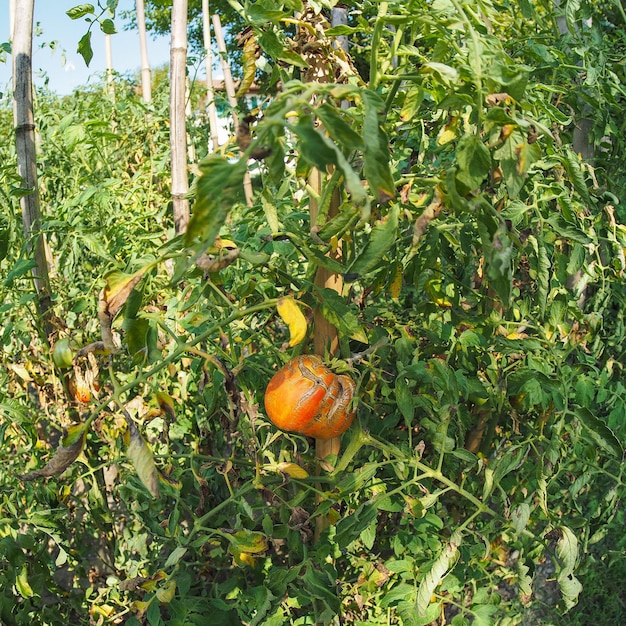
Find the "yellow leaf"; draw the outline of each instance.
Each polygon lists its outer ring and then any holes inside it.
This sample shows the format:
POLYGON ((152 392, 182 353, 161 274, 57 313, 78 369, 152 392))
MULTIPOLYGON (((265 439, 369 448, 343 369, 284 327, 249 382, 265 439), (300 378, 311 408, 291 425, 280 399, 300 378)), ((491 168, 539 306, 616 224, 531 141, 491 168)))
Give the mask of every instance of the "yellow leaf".
POLYGON ((287 462, 278 463, 276 467, 279 472, 284 473, 288 475, 293 478, 297 478, 301 479, 309 477, 307 471, 303 468, 295 463, 287 462))
POLYGON ((288 326, 290 333, 290 337, 289 346, 295 346, 305 338, 307 330, 307 324, 306 319, 299 306, 293 298, 289 297, 283 297, 278 300, 277 308, 279 315, 288 326))
POLYGON ((248 33, 243 46, 242 63, 243 61, 243 76, 238 90, 234 97, 238 98, 246 93, 253 83, 256 71, 256 58, 259 51, 259 47, 253 33, 248 33))
POLYGON ((393 278, 389 287, 390 295, 394 301, 398 301, 402 289, 403 281, 402 267, 399 264, 395 269, 394 273, 393 278))
POLYGON ((176 589, 176 582, 173 580, 169 580, 163 587, 159 588, 156 592, 156 596, 159 601, 163 604, 169 604, 174 597, 176 589))
POLYGON ((440 133, 437 138, 437 145, 444 145, 452 141, 456 138, 456 132, 448 127, 444 127, 440 133))

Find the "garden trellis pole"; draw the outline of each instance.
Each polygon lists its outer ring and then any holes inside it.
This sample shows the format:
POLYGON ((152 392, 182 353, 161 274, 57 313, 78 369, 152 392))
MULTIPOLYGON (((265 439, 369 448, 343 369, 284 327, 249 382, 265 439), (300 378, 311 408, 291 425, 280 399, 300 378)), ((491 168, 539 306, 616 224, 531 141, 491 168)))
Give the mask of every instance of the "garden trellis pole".
POLYGON ((50 292, 48 264, 46 254, 45 237, 41 229, 40 201, 38 187, 32 77, 32 36, 34 5, 34 0, 16 0, 14 7, 14 30, 12 34, 14 118, 16 148, 18 172, 23 181, 23 187, 29 191, 20 198, 24 234, 30 251, 33 255, 36 266, 34 270, 34 284, 37 294, 39 312, 44 323, 46 337, 48 341, 52 331, 50 319, 52 314, 50 292))
POLYGON ((190 211, 189 201, 187 196, 189 189, 187 158, 186 112, 185 108, 187 43, 187 0, 174 0, 172 8, 171 29, 170 72, 170 136, 173 212, 175 231, 176 235, 184 233, 189 223, 190 211))
POLYGON ((219 147, 218 122, 217 111, 215 101, 215 92, 213 82, 213 74, 212 70, 213 60, 212 47, 210 29, 210 23, 209 0, 202 0, 203 30, 204 44, 206 56, 206 74, 207 96, 207 106, 209 121, 212 150, 217 151, 219 147))
POLYGON ((148 57, 144 1, 142 0, 136 0, 136 6, 137 22, 140 46, 142 96, 143 100, 147 103, 151 102, 152 97, 151 86, 151 72, 148 57))
MULTIPOLYGON (((212 17, 215 36, 220 54, 222 68, 224 76, 224 85, 227 96, 232 109, 232 114, 235 137, 238 133, 239 123, 236 110, 237 106, 237 101, 235 97, 236 92, 227 56, 227 52, 225 42, 222 31, 220 16, 215 13, 212 17)), ((253 201, 253 191, 250 176, 247 170, 244 176, 244 191, 247 205, 252 207, 253 201)))

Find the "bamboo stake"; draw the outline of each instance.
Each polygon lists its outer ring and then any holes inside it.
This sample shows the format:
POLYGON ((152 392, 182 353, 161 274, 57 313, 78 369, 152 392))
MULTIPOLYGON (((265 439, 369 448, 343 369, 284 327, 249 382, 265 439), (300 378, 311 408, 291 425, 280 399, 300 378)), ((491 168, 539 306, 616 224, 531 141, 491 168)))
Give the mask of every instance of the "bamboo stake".
POLYGON ((174 0, 172 8, 172 17, 170 63, 170 134, 173 212, 176 236, 186 231, 189 222, 190 212, 189 201, 186 197, 189 189, 187 162, 185 98, 186 86, 187 26, 187 0, 174 0))
MULTIPOLYGON (((236 111, 237 103, 235 96, 235 90, 234 83, 228 62, 227 53, 220 20, 219 15, 215 14, 212 17, 215 36, 220 54, 222 68, 224 76, 224 84, 228 100, 232 110, 232 114, 235 136, 237 136, 239 125, 238 119, 236 111)), ((250 177, 247 171, 244 177, 244 189, 247 205, 252 207, 253 201, 253 191, 250 177)))
POLYGON ((151 72, 148 57, 147 40, 145 20, 145 15, 144 0, 136 0, 136 7, 138 31, 140 44, 141 66, 141 74, 142 94, 143 100, 147 103, 151 102, 152 97, 151 86, 151 72))
POLYGON ((20 197, 24 233, 29 249, 34 255, 36 266, 34 284, 38 297, 38 306, 45 328, 46 340, 50 337, 53 328, 51 322, 51 304, 48 265, 46 255, 45 236, 41 229, 40 201, 38 187, 32 78, 32 33, 34 6, 34 0, 25 0, 14 4, 14 29, 12 35, 14 114, 14 122, 18 172, 23 181, 23 187, 33 192, 20 197))
POLYGON ((209 0, 202 0, 203 28, 204 44, 206 55, 206 74, 207 96, 207 106, 209 118, 210 133, 213 151, 217 151, 219 147, 219 139, 218 130, 219 126, 215 101, 215 92, 213 82, 213 60, 210 25, 209 0))
POLYGON ((114 89, 113 84, 113 69, 112 50, 111 35, 105 32, 104 36, 105 48, 106 70, 106 76, 109 93, 113 93, 114 89))

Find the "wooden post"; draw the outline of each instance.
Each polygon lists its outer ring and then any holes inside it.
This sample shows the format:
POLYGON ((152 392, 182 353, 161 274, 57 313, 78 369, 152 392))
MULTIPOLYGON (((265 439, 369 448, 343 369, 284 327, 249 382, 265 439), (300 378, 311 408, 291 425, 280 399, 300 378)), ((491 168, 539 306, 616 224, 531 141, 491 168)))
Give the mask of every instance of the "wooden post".
MULTIPOLYGON (((314 352, 322 357, 327 353, 332 356, 336 353, 339 347, 339 341, 337 329, 327 321, 319 307, 314 310, 314 352)), ((313 54, 306 59, 310 66, 307 72, 308 80, 323 83, 330 82, 328 59, 318 54, 313 54)), ((341 295, 343 288, 343 279, 341 275, 333 273, 320 266, 317 270, 314 283, 317 287, 332 289, 341 295)), ((328 439, 316 439, 316 456, 321 462, 332 455, 338 456, 340 450, 340 437, 328 439)), ((313 191, 320 197, 326 174, 314 168, 310 174, 309 183, 313 191)), ((312 196, 309 202, 311 228, 316 224, 319 212, 318 201, 312 196)), ((340 204, 340 192, 334 191, 328 214, 329 219, 336 215, 340 204)), ((315 540, 317 541, 323 532, 328 526, 328 520, 324 517, 318 517, 315 530, 315 540)), ((335 259, 340 261, 342 255, 341 242, 338 242, 336 249, 328 254, 335 259)), ((339 12, 333 12, 333 20, 339 24, 343 14, 339 12)))
POLYGON ((14 4, 14 29, 12 33, 14 120, 18 172, 23 181, 23 186, 32 192, 20 198, 24 233, 29 249, 33 252, 36 265, 34 280, 34 284, 38 297, 38 308, 44 324, 46 339, 52 334, 51 313, 51 304, 48 265, 46 254, 45 237, 41 230, 40 201, 38 187, 32 78, 32 32, 34 8, 34 0, 25 0, 14 4))
MULTIPOLYGON (((232 114, 235 136, 237 136, 239 125, 238 119, 236 111, 237 103, 235 96, 236 93, 228 61, 226 48, 219 15, 215 14, 212 17, 215 36, 220 54, 222 68, 224 76, 224 84, 228 99, 232 110, 232 114)), ((247 170, 244 177, 244 189, 247 205, 252 207, 253 201, 253 191, 250 177, 247 170)))
POLYGON ((204 44, 206 56, 206 74, 207 96, 207 107, 209 118, 210 133, 213 152, 219 149, 219 138, 218 131, 219 125, 215 100, 215 92, 213 82, 213 71, 212 73, 213 60, 210 25, 209 0, 202 0, 203 26, 203 30, 204 44))
POLYGON ((186 113, 185 108, 187 42, 187 0, 174 0, 172 8, 172 19, 170 61, 170 135, 173 212, 176 235, 184 233, 189 223, 190 211, 189 201, 186 197, 189 190, 187 163, 186 113))
POLYGON ((138 31, 140 44, 141 68, 142 99, 147 103, 151 102, 151 72, 148 57, 147 41, 145 19, 145 15, 144 0, 136 0, 136 7, 138 31))

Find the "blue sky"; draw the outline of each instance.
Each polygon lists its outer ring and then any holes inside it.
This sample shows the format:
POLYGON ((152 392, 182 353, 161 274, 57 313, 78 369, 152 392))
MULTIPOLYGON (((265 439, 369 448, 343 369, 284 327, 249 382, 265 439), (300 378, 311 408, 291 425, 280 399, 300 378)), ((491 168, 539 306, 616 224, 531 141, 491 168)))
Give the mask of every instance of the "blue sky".
MULTIPOLYGON (((33 68, 35 85, 43 85, 47 76, 49 89, 60 94, 68 94, 78 85, 88 84, 91 76, 104 73, 106 66, 104 36, 96 24, 92 29, 92 44, 94 55, 88 68, 76 51, 78 42, 87 31, 88 25, 83 19, 72 20, 65 14, 68 9, 83 3, 79 0, 35 0, 35 23, 39 22, 41 33, 33 38, 33 68)), ((115 21, 118 33, 111 36, 114 69, 122 73, 139 71, 141 64, 137 31, 125 31, 119 13, 123 10, 134 9, 134 0, 120 0, 115 21)), ((151 67, 156 67, 169 62, 169 37, 161 37, 156 40, 148 32, 148 54, 151 67)), ((9 41, 9 0, 0 0, 0 42, 9 41)), ((11 59, 7 56, 6 63, 0 63, 0 92, 8 91, 11 83, 11 59)), ((91 4, 97 5, 97 0, 92 0, 91 4)))

